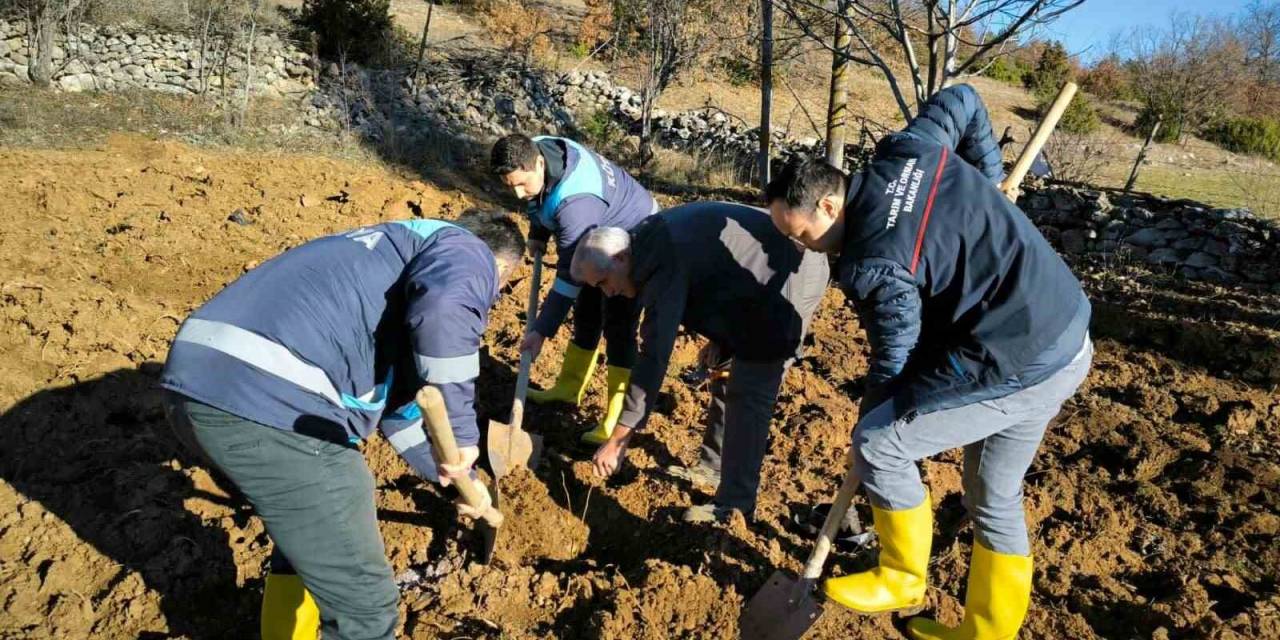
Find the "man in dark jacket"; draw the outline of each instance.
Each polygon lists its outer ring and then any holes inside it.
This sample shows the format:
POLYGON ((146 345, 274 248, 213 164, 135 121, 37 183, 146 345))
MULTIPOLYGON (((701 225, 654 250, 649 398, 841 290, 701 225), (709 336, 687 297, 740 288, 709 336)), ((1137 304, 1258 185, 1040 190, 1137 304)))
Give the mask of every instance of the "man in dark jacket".
POLYGON ((275 544, 263 599, 261 629, 265 640, 314 639, 322 626, 325 639, 392 639, 398 623, 398 595, 376 521, 373 477, 356 445, 378 428, 420 476, 444 484, 468 472, 479 454, 474 395, 480 347, 489 312, 504 279, 523 252, 523 241, 513 221, 496 219, 474 223, 489 243, 456 224, 435 220, 412 220, 380 224, 307 242, 249 271, 191 314, 177 332, 160 383, 170 391, 167 410, 179 441, 222 471, 247 496, 275 544), (440 388, 463 459, 461 465, 436 464, 413 396, 426 383, 440 388))
POLYGON ((974 89, 961 84, 936 94, 904 131, 883 139, 866 169, 848 179, 832 166, 816 161, 790 166, 766 189, 773 223, 785 234, 816 250, 839 255, 837 280, 857 310, 873 350, 860 419, 853 436, 856 470, 870 498, 882 548, 877 569, 825 582, 826 595, 848 608, 867 613, 915 608, 923 602, 932 534, 932 510, 915 461, 953 448, 964 447, 964 500, 976 532, 964 622, 952 630, 926 618, 914 618, 908 627, 915 639, 1000 640, 1015 637, 1029 604, 1033 568, 1022 505, 1022 479, 1033 459, 1048 422, 1086 377, 1093 350, 1087 333, 1091 310, 1078 281, 1030 221, 995 186, 1001 177, 1000 158, 983 105, 974 89))
POLYGON ((643 222, 630 231, 606 227, 588 232, 575 253, 572 266, 574 277, 609 294, 635 298, 644 312, 638 358, 616 429, 593 457, 597 472, 606 476, 617 469, 632 432, 642 429, 657 398, 680 325, 710 340, 701 360, 728 369, 728 380, 712 384, 713 401, 699 465, 719 481, 713 503, 689 508, 684 518, 691 523, 725 519, 735 509, 751 519, 755 508, 761 465, 766 452, 773 407, 786 368, 800 352, 809 321, 827 285, 829 270, 825 256, 799 249, 774 229, 763 210, 738 204, 711 202, 677 206, 643 222))
POLYGON ((591 227, 611 226, 629 229, 658 210, 655 200, 630 174, 600 155, 569 139, 546 136, 531 138, 516 133, 496 141, 491 152, 491 169, 520 199, 528 201, 528 213, 531 221, 530 248, 538 254, 549 237, 555 235, 559 260, 555 282, 521 348, 536 358, 545 340, 555 335, 572 307, 574 311, 574 335, 565 353, 561 371, 552 389, 530 391, 527 398, 535 403, 562 402, 578 405, 596 368, 599 339, 605 334, 608 364, 605 413, 597 427, 581 437, 588 444, 599 444, 608 438, 617 419, 635 355, 636 308, 628 297, 604 297, 596 287, 585 287, 570 274, 571 257, 579 240, 591 227))

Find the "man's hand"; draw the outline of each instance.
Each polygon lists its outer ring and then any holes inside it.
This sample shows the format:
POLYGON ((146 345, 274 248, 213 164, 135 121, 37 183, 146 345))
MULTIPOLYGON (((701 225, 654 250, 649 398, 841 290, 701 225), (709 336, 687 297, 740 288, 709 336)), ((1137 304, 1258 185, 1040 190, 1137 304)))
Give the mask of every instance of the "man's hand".
POLYGON ((546 241, 534 239, 529 239, 527 245, 530 256, 536 258, 542 255, 545 255, 546 241))
POLYGON ((455 503, 459 516, 468 519, 480 519, 487 513, 492 506, 492 498, 487 488, 481 483, 477 483, 477 488, 482 500, 482 504, 477 507, 473 507, 466 503, 460 495, 456 500, 455 503))
POLYGON ((456 479, 469 476, 480 453, 478 446, 467 446, 458 448, 462 459, 459 464, 438 463, 439 473, 439 483, 443 486, 449 486, 456 479))
POLYGON ((624 459, 626 448, 628 444, 632 428, 618 423, 609 440, 600 446, 593 457, 593 466, 595 473, 598 477, 608 477, 619 469, 624 459))
POLYGON ((531 356, 531 362, 537 359, 546 338, 535 330, 531 329, 524 335, 519 348, 521 352, 529 352, 531 356))

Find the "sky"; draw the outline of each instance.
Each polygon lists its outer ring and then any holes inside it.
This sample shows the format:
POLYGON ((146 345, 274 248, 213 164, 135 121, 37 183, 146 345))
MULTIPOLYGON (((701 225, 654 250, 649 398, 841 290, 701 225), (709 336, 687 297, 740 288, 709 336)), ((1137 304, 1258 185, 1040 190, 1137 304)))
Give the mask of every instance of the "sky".
POLYGON ((1043 37, 1062 40, 1072 54, 1080 55, 1083 60, 1091 61, 1105 55, 1116 33, 1129 31, 1135 27, 1161 27, 1167 25, 1170 16, 1176 13, 1227 16, 1242 10, 1249 0, 1086 0, 1082 5, 1064 14, 1044 29, 1043 37))

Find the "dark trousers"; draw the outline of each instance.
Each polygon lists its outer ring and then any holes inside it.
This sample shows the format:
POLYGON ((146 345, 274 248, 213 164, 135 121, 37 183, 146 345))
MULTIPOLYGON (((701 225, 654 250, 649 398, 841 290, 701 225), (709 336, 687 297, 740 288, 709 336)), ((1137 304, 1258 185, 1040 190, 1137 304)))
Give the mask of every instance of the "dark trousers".
POLYGON ((599 288, 584 286, 574 304, 574 331, 572 343, 589 352, 596 347, 602 335, 606 341, 607 361, 609 365, 629 369, 633 367, 636 357, 636 338, 639 310, 634 299, 623 296, 605 297, 599 288))
POLYGON ((714 504, 740 509, 747 517, 753 516, 759 486, 761 466, 769 445, 769 430, 775 402, 789 361, 749 362, 736 359, 729 365, 729 379, 713 379, 710 390, 712 395, 699 463, 720 472, 721 479, 714 498, 714 504))
POLYGON ((169 394, 165 408, 178 439, 199 456, 211 461, 249 499, 273 541, 272 570, 278 573, 291 567, 314 597, 320 611, 323 634, 326 639, 355 640, 391 640, 398 625, 398 594, 376 519, 373 477, 360 451, 351 447, 256 423, 176 394, 169 394))
MULTIPOLYGON (((717 369, 729 368, 728 379, 714 376, 710 385, 711 397, 700 458, 700 465, 719 471, 721 479, 714 500, 715 505, 740 509, 748 518, 753 516, 759 487, 761 467, 769 446, 769 431, 774 407, 786 370, 801 354, 811 320, 825 293, 828 277, 825 255, 809 252, 799 273, 789 280, 783 292, 802 321, 801 341, 793 357, 769 361, 748 361, 736 357, 720 364, 717 369)), ((722 346, 721 354, 729 352, 722 346)))

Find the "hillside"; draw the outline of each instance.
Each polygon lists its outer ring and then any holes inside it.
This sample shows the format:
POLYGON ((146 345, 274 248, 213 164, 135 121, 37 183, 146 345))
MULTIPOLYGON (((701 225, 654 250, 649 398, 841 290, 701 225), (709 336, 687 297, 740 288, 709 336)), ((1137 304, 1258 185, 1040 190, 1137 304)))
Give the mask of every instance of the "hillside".
MULTIPOLYGON (((38 91, 25 84, 0 87, 0 184, 6 185, 0 228, 0 590, 0 638, 254 638, 271 541, 246 499, 212 469, 184 454, 165 419, 156 381, 182 319, 228 283, 282 251, 316 237, 388 220, 456 217, 472 207, 511 210, 517 206, 485 172, 487 145, 497 133, 516 128, 589 129, 626 163, 635 142, 622 131, 636 86, 629 70, 575 57, 564 44, 585 7, 573 0, 545 0, 544 9, 562 17, 548 69, 525 69, 491 41, 484 22, 451 4, 433 8, 431 48, 422 78, 310 59, 300 44, 274 39, 248 110, 172 89, 202 79, 195 65, 172 62, 167 52, 192 50, 189 36, 151 32, 161 44, 137 45, 140 27, 102 29, 94 36, 139 48, 86 66, 73 83, 123 80, 116 91, 38 91)), ((1108 104, 1095 144, 1107 154, 1095 186, 1030 185, 1019 204, 1081 279, 1093 305, 1097 353, 1089 378, 1056 419, 1026 480, 1026 505, 1037 566, 1025 638, 1280 638, 1280 445, 1280 231, 1268 202, 1280 168, 1198 142, 1157 146, 1138 186, 1159 196, 1117 192, 1140 142, 1122 130, 1135 118, 1131 107, 1108 104)), ((695 363, 701 339, 681 336, 650 426, 633 444, 627 468, 605 483, 595 477, 577 437, 599 419, 603 370, 579 412, 533 406, 525 424, 548 440, 544 464, 504 480, 502 510, 509 517, 493 564, 478 565, 479 537, 456 518, 446 491, 415 476, 384 437, 360 445, 375 479, 379 526, 401 587, 401 635, 412 639, 715 639, 737 637, 739 610, 775 569, 799 570, 813 537, 798 521, 835 493, 857 419, 870 348, 854 311, 837 288, 827 290, 804 355, 788 372, 774 414, 756 521, 687 525, 680 514, 712 494, 665 469, 696 460, 709 393, 695 363)), ((735 167, 759 112, 755 90, 706 71, 687 78, 663 96, 662 152, 640 178, 664 206, 711 198, 752 202, 758 193, 735 167)), ((950 624, 960 620, 972 535, 961 499, 962 457, 954 450, 922 463, 937 515, 926 607, 950 624)), ((480 424, 507 417, 533 266, 525 262, 500 294, 484 337, 477 397, 480 424)), ((788 154, 804 152, 825 104, 825 65, 815 59, 811 73, 789 67, 774 121, 789 126, 788 154)), ((831 605, 807 639, 903 638, 903 617, 857 615, 831 605)), ((1025 140, 1033 99, 1023 88, 975 78, 996 124, 1025 140)), ((892 127, 900 125, 879 77, 860 70, 851 89, 854 114, 892 127)), ((840 548, 826 567, 831 576, 860 571, 875 562, 875 550, 840 548)), ((534 384, 550 385, 569 336, 561 330, 533 369, 534 384)), ((407 32, 422 29, 424 3, 392 0, 393 11, 407 32)), ((560 255, 547 258, 539 290, 549 290, 560 255)))

